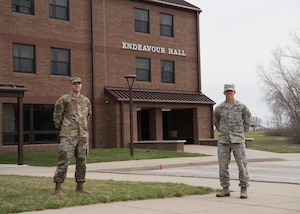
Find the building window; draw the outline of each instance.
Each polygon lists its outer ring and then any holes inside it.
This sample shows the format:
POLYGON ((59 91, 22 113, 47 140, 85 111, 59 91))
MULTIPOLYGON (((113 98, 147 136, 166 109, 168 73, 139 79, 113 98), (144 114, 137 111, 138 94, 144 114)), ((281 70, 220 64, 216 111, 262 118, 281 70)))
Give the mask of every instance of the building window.
POLYGON ((50 18, 52 18, 64 20, 69 20, 69 1, 67 0, 49 0, 49 8, 50 18))
POLYGON ((34 45, 14 44, 13 45, 13 68, 14 72, 33 73, 35 73, 35 47, 34 45))
MULTIPOLYGON (((24 104, 23 107, 24 115, 23 119, 24 135, 24 144, 42 144, 57 143, 58 137, 58 131, 54 128, 53 117, 54 105, 46 104, 24 104)), ((17 104, 13 104, 4 103, 2 106, 2 138, 3 145, 18 145, 18 108, 17 104)))
POLYGON ((150 59, 146 58, 136 58, 136 69, 137 81, 146 81, 150 82, 151 80, 150 63, 150 59))
POLYGON ((161 63, 161 81, 164 83, 175 83, 174 66, 174 61, 170 61, 162 60, 161 63))
POLYGON ((148 10, 138 9, 134 9, 135 23, 135 32, 150 33, 149 22, 149 12, 148 10))
POLYGON ((63 49, 51 48, 51 74, 53 75, 57 75, 70 76, 70 50, 66 49, 63 49))
POLYGON ((163 36, 167 36, 172 37, 174 36, 173 25, 173 16, 171 15, 161 13, 160 16, 160 35, 163 36))
POLYGON ((34 0, 13 0, 11 1, 12 5, 12 11, 15 12, 21 13, 34 15, 34 0))

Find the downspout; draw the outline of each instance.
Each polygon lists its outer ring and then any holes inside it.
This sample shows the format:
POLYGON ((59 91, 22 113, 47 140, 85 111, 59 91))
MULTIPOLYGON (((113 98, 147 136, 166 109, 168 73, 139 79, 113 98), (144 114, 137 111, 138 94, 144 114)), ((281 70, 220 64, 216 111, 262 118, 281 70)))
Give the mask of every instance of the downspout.
POLYGON ((197 49, 197 54, 198 58, 197 56, 198 68, 197 66, 198 72, 198 91, 201 92, 202 92, 201 75, 201 61, 200 44, 200 20, 199 22, 200 12, 202 11, 198 11, 196 12, 197 18, 196 17, 197 22, 196 20, 197 24, 196 22, 197 30, 197 38, 198 38, 197 42, 197 46, 198 50, 197 49))
POLYGON ((120 126, 122 127, 120 127, 121 133, 121 148, 124 148, 125 147, 124 138, 124 101, 122 101, 120 105, 121 109, 121 120, 120 124, 121 122, 120 126))
POLYGON ((211 105, 211 122, 212 126, 211 131, 211 137, 213 140, 214 136, 214 131, 213 118, 213 105, 211 105))
POLYGON ((92 69, 91 67, 92 73, 92 107, 93 111, 92 128, 92 148, 96 148, 96 136, 95 138, 96 132, 95 128, 96 126, 96 104, 96 98, 95 93, 96 89, 95 72, 95 63, 94 65, 95 60, 95 58, 94 38, 94 0, 92 0, 90 1, 91 19, 91 55, 92 53, 91 60, 92 61, 91 63, 92 69))

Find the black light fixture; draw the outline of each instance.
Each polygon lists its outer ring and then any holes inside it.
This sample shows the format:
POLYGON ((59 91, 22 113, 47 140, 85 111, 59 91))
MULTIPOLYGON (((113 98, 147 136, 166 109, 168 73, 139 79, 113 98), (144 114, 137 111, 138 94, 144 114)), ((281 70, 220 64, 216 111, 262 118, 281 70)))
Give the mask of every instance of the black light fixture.
POLYGON ((129 89, 129 95, 130 111, 130 156, 132 157, 134 156, 134 152, 133 137, 133 112, 132 108, 133 104, 132 93, 132 88, 137 76, 135 75, 125 75, 124 77, 127 81, 129 89))

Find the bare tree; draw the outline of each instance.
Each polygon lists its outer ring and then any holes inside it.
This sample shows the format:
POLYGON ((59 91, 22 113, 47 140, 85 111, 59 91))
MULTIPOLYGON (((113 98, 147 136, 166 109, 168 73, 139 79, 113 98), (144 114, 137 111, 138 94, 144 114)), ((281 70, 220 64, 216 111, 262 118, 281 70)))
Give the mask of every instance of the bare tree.
POLYGON ((270 65, 266 68, 262 65, 259 66, 258 69, 259 76, 261 80, 261 84, 265 95, 265 99, 273 114, 273 119, 277 128, 290 128, 296 130, 300 128, 300 36, 294 33, 291 37, 294 45, 283 48, 280 47, 273 51, 271 60, 270 65))

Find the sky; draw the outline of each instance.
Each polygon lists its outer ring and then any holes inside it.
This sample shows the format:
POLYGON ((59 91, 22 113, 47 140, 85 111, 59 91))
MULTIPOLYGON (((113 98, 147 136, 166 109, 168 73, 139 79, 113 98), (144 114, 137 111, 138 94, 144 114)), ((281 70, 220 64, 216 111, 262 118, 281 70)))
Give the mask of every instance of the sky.
POLYGON ((226 99, 223 93, 224 84, 235 84, 236 88, 236 93, 235 98, 247 105, 251 112, 253 117, 259 117, 262 121, 262 125, 268 126, 271 116, 267 105, 264 101, 264 94, 261 86, 257 68, 258 64, 262 64, 267 67, 270 63, 272 51, 279 47, 283 47, 292 44, 290 37, 291 33, 300 33, 300 0, 185 0, 203 10, 200 14, 200 40, 201 62, 202 86, 202 92, 218 104, 226 99))

